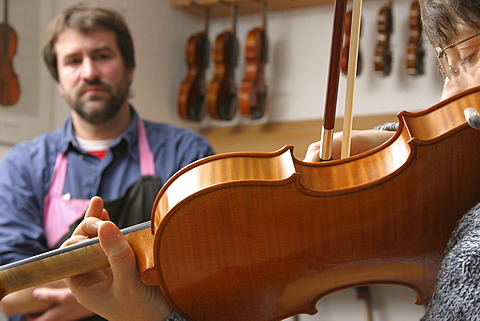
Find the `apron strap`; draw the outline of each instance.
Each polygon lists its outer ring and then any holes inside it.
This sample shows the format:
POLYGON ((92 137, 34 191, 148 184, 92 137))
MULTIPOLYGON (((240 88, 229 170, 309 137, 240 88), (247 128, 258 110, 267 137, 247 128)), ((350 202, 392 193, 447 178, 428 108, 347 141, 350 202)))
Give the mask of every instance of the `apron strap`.
POLYGON ((54 195, 58 195, 58 196, 62 195, 66 176, 66 172, 68 161, 65 153, 58 153, 57 156, 52 177, 51 184, 49 191, 49 194, 54 195))
POLYGON ((149 145, 145 127, 144 122, 139 117, 138 124, 138 135, 139 153, 141 176, 155 176, 155 165, 154 158, 149 145))

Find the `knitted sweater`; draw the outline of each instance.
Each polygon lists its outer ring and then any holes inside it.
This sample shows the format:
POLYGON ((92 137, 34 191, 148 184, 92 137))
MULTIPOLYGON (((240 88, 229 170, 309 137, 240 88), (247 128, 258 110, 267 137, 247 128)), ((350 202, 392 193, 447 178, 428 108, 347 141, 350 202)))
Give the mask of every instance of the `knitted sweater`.
POLYGON ((437 282, 432 299, 428 306, 426 314, 421 320, 423 321, 438 320, 480 320, 480 204, 478 204, 461 219, 450 240, 447 246, 439 273, 437 282))

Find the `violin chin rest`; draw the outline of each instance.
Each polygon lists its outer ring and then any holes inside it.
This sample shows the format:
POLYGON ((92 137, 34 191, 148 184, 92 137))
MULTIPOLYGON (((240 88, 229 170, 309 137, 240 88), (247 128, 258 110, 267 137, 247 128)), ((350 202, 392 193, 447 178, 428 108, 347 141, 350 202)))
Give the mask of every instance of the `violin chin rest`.
POLYGON ((464 113, 466 120, 470 126, 471 127, 475 129, 480 130, 480 116, 476 109, 472 107, 469 107, 464 110, 464 113))

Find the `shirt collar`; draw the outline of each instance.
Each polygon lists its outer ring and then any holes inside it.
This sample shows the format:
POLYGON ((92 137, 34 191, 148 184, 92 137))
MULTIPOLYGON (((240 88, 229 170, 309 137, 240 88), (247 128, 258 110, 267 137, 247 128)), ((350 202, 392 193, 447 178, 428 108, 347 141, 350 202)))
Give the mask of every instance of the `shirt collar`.
MULTIPOLYGON (((139 117, 135 109, 130 105, 131 115, 131 122, 128 128, 118 137, 113 140, 110 146, 112 150, 121 148, 122 145, 125 144, 128 152, 133 159, 138 160, 138 123, 139 117)), ((59 152, 65 153, 71 148, 78 152, 83 153, 83 152, 80 148, 74 132, 72 119, 70 115, 65 122, 61 130, 64 138, 60 145, 59 152)))

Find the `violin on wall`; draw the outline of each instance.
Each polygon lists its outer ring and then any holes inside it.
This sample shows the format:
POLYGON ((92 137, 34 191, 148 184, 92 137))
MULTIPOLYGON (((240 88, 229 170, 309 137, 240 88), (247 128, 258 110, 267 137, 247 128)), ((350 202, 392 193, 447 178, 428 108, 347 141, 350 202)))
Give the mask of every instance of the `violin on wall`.
POLYGON ((239 45, 236 33, 237 15, 237 5, 231 5, 231 10, 232 28, 223 32, 216 37, 214 48, 214 58, 215 66, 214 75, 209 85, 206 95, 206 108, 208 113, 213 119, 222 120, 231 120, 235 116, 238 104, 237 97, 237 87, 235 79, 235 70, 238 63, 239 49, 239 45))
POLYGON ((179 93, 178 107, 180 116, 186 120, 199 121, 205 116, 204 108, 205 84, 205 72, 209 66, 210 54, 209 30, 210 8, 205 8, 205 26, 204 30, 193 35, 187 40, 186 61, 188 65, 188 71, 185 80, 182 82, 179 93))
POLYGON ((391 73, 392 65, 392 54, 390 44, 390 39, 393 32, 393 23, 392 4, 391 0, 380 9, 378 16, 378 21, 377 42, 375 52, 374 65, 374 69, 376 73, 382 76, 387 76, 391 73))
MULTIPOLYGON (((341 59, 341 70, 343 74, 347 75, 348 71, 348 63, 350 47, 351 26, 352 18, 352 9, 346 13, 345 19, 344 30, 344 45, 342 50, 341 59)), ((356 76, 360 75, 362 68, 363 61, 361 52, 359 47, 357 59, 357 69, 356 76)))
POLYGON ((420 1, 416 0, 412 2, 410 10, 409 37, 407 48, 407 59, 406 64, 407 70, 407 74, 412 75, 420 75, 424 74, 424 58, 425 54, 422 42, 422 36, 421 15, 419 6, 419 2, 420 1))
POLYGON ((16 50, 18 42, 18 38, 15 31, 8 23, 8 0, 4 0, 4 22, 0 26, 1 47, 0 68, 0 105, 7 106, 11 106, 16 104, 20 96, 20 87, 18 78, 13 69, 13 58, 16 53, 16 50))
POLYGON ((241 85, 239 96, 239 108, 242 115, 252 119, 259 119, 265 114, 267 102, 267 87, 264 76, 265 66, 268 60, 268 41, 266 24, 267 14, 267 4, 265 1, 262 6, 262 26, 257 27, 250 31, 247 35, 245 56, 246 60, 245 75, 241 85))

